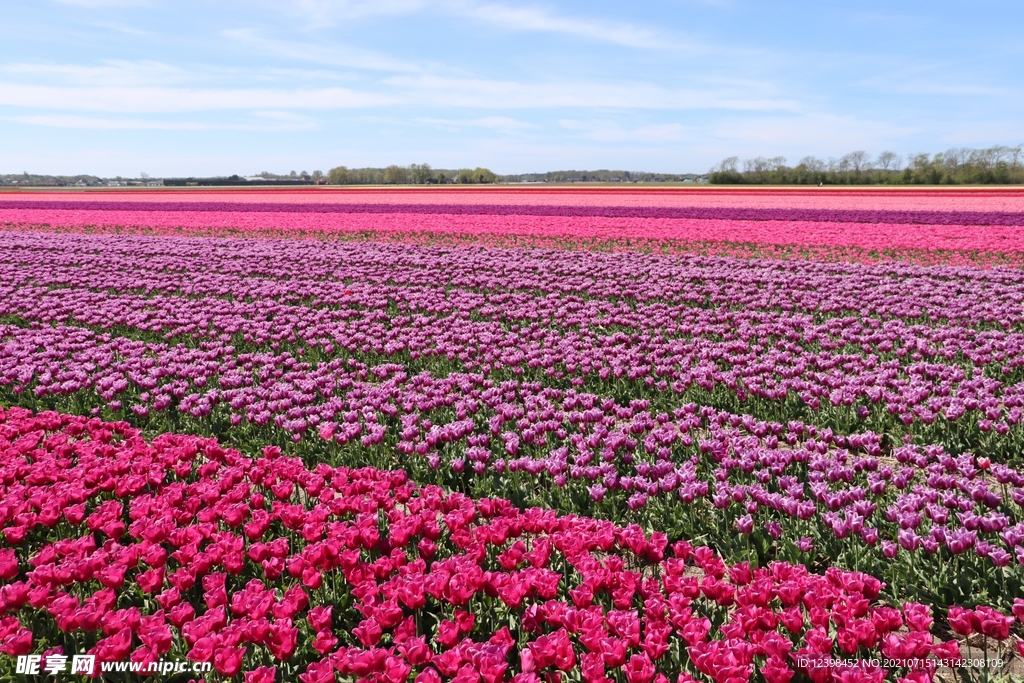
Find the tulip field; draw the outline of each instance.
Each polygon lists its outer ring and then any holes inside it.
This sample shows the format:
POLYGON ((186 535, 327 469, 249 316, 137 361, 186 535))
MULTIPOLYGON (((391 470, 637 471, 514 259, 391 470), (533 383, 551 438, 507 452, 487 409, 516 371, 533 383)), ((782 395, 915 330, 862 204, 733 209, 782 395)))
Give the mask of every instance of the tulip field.
POLYGON ((168 658, 213 663, 207 680, 404 683, 735 683, 997 681, 1024 680, 1024 192, 1007 190, 457 189, 317 190, 23 192, 0 194, 0 680, 30 680, 14 670, 17 655, 91 653, 102 661, 150 662, 168 658))

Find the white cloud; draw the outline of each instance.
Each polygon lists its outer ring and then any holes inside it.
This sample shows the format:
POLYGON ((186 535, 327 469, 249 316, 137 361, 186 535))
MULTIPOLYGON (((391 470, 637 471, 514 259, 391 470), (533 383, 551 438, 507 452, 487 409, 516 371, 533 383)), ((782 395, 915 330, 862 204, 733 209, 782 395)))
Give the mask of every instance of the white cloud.
POLYGON ((977 80, 959 78, 952 74, 922 77, 904 73, 902 74, 886 74, 864 79, 855 84, 868 87, 884 93, 907 95, 979 97, 988 98, 1006 98, 1021 95, 1021 91, 1012 87, 987 85, 977 80))
POLYGON ((222 35, 238 44, 256 52, 258 56, 273 56, 337 67, 396 72, 415 72, 421 70, 421 66, 413 63, 393 58, 384 54, 349 46, 334 45, 330 47, 313 44, 279 40, 267 38, 254 29, 232 29, 222 31, 222 35))
POLYGON ((304 117, 290 116, 282 112, 253 112, 254 121, 222 123, 115 118, 86 117, 74 115, 36 115, 9 117, 5 120, 13 122, 46 127, 99 130, 158 130, 181 131, 226 130, 261 131, 288 131, 311 130, 319 127, 314 120, 304 117))
MULTIPOLYGON (((971 146, 981 148, 1004 144, 1020 144, 1024 139, 1024 122, 1015 118, 1005 118, 974 122, 962 122, 954 128, 940 127, 933 124, 928 127, 936 129, 932 138, 943 145, 956 146, 971 146)), ((936 146, 933 151, 939 151, 936 146)))
POLYGON ((609 83, 575 81, 571 82, 557 81, 538 83, 421 75, 417 76, 397 76, 385 79, 385 83, 396 88, 406 101, 442 107, 467 107, 493 109, 556 108, 598 107, 630 109, 718 109, 741 110, 796 110, 797 104, 790 100, 756 97, 735 88, 704 89, 684 88, 669 88, 641 82, 609 83))
POLYGON ((672 46, 667 40, 654 31, 628 24, 568 16, 560 16, 540 7, 520 6, 510 6, 496 3, 452 2, 448 6, 454 14, 488 22, 510 30, 546 32, 569 34, 604 42, 645 49, 664 49, 672 46))
POLYGON ((288 2, 271 2, 266 4, 275 9, 281 10, 303 22, 311 28, 320 28, 334 25, 340 21, 379 16, 392 16, 412 13, 428 6, 426 0, 292 0, 288 2))
POLYGON ((130 86, 159 84, 164 85, 196 80, 196 74, 162 62, 143 60, 139 61, 107 60, 99 65, 93 66, 76 64, 30 63, 17 63, 0 66, 0 73, 31 78, 34 83, 46 78, 75 85, 130 86))
POLYGON ((492 130, 504 134, 517 134, 535 128, 533 124, 508 117, 498 116, 470 119, 455 119, 427 118, 417 119, 416 122, 434 125, 449 130, 456 131, 468 128, 475 128, 492 130))
POLYGON ((718 141, 720 149, 732 149, 729 153, 743 156, 772 155, 792 151, 795 158, 810 154, 818 156, 841 155, 856 149, 882 150, 894 147, 898 141, 922 132, 922 126, 913 127, 863 118, 853 115, 808 114, 788 117, 760 117, 756 119, 726 122, 710 126, 708 141, 718 141))
POLYGON ((583 121, 572 119, 563 119, 558 122, 563 129, 581 133, 581 137, 602 142, 651 142, 658 143, 679 142, 691 138, 687 134, 690 129, 678 123, 656 124, 629 128, 625 128, 616 123, 605 121, 583 121))
MULTIPOLYGON (((985 98, 1020 99, 1024 92, 1013 79, 1008 79, 999 72, 1005 65, 997 62, 981 64, 976 59, 939 61, 886 55, 861 55, 856 58, 863 65, 851 80, 852 85, 888 95, 896 95, 934 97, 964 97, 958 105, 976 98, 980 101, 985 98)), ((831 57, 839 68, 853 60, 855 56, 848 54, 838 54, 831 57)), ((991 106, 990 102, 981 106, 991 106)))
POLYGON ((144 30, 122 24, 118 22, 102 22, 92 21, 87 24, 127 35, 138 36, 148 36, 152 34, 148 31, 144 30))
POLYGON ((110 130, 206 130, 210 128, 210 124, 182 121, 154 121, 123 119, 109 119, 86 117, 74 115, 31 115, 10 117, 5 120, 20 123, 50 127, 84 129, 110 130))
POLYGON ((220 88, 128 87, 113 86, 101 87, 61 87, 0 83, 0 106, 7 106, 64 111, 97 111, 123 113, 165 113, 199 111, 254 109, 341 109, 380 106, 398 103, 398 98, 336 87, 299 89, 243 88, 231 89, 220 88))
POLYGON ((603 42, 644 49, 666 49, 679 47, 656 31, 627 23, 559 14, 540 6, 512 5, 474 0, 437 0, 429 3, 422 0, 296 0, 277 6, 312 27, 332 26, 341 21, 371 17, 405 15, 427 10, 490 23, 508 30, 556 33, 577 36, 603 42))
POLYGON ((643 82, 616 83, 556 80, 541 82, 439 76, 425 73, 393 75, 357 88, 325 86, 324 79, 302 73, 309 86, 295 87, 295 74, 267 71, 182 69, 157 62, 109 62, 99 66, 68 64, 17 64, 0 67, 0 74, 18 78, 0 82, 0 106, 16 107, 65 112, 158 113, 228 110, 296 110, 349 109, 396 105, 437 107, 446 110, 461 108, 513 110, 555 108, 681 109, 717 109, 741 111, 791 111, 798 108, 796 102, 766 95, 761 88, 712 83, 702 88, 670 88, 643 82), (253 87, 218 86, 228 80, 233 84, 249 80, 253 87), (288 82, 291 87, 262 86, 266 82, 288 82))
POLYGON ((52 0, 59 4, 74 6, 90 9, 114 8, 119 7, 144 7, 153 5, 152 0, 52 0))

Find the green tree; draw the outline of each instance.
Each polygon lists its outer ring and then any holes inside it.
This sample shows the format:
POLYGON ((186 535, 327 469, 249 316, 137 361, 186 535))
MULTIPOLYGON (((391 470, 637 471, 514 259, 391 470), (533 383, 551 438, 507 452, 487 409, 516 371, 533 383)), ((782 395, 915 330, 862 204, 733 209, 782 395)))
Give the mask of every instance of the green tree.
POLYGON ((332 185, 342 185, 350 183, 350 173, 346 166, 339 166, 329 170, 327 175, 328 183, 332 185))
POLYGON ((383 180, 384 184, 404 184, 408 183, 408 174, 407 169, 396 165, 392 165, 383 170, 383 180))
POLYGON ((497 180, 497 176, 490 169, 478 167, 472 171, 477 183, 493 183, 497 180))
POLYGON ((433 172, 431 166, 425 163, 423 164, 412 164, 409 168, 409 178, 412 183, 419 184, 424 184, 430 181, 433 176, 433 172))

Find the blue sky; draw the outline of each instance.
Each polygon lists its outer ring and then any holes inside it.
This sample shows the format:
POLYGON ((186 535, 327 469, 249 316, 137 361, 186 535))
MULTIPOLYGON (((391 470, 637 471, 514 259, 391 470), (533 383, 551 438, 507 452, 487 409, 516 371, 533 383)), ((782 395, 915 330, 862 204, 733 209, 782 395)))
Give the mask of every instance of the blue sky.
POLYGON ((726 156, 837 157, 852 150, 913 152, 1024 143, 1024 4, 1017 0, 962 2, 937 0, 840 3, 824 1, 648 0, 642 3, 509 0, 261 0, 209 2, 141 0, 17 0, 6 4, 0 24, 0 172, 190 175, 279 172, 426 162, 436 167, 488 166, 500 174, 573 168, 703 172, 726 156))

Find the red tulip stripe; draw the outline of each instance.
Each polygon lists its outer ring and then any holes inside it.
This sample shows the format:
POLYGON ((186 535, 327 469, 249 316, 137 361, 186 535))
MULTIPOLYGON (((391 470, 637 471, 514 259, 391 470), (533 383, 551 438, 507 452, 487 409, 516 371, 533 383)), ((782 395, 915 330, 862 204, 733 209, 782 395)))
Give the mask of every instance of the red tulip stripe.
MULTIPOLYGON (((756 670, 766 681, 785 682, 802 670, 813 680, 924 680, 937 664, 959 659, 957 643, 934 638, 931 609, 914 603, 895 608, 877 602, 883 584, 867 575, 831 568, 822 576, 779 561, 762 568, 726 564, 712 550, 626 526, 535 508, 520 510, 501 499, 477 500, 414 484, 401 472, 306 466, 272 446, 253 459, 206 438, 166 434, 148 442, 127 425, 59 414, 0 410, 0 516, 4 549, 0 550, 0 650, 14 656, 42 647, 79 647, 104 660, 148 661, 172 653, 212 663, 226 677, 244 671, 249 682, 296 676, 305 683, 333 681, 337 675, 387 681, 534 681, 579 678, 592 683, 623 677, 631 683, 658 681, 749 681, 756 670), (869 663, 882 657, 903 664, 888 672, 869 663)), ((979 609, 978 627, 1004 639, 1014 618, 979 609)))
POLYGON ((57 229, 154 232, 158 234, 239 234, 286 237, 356 237, 369 235, 404 240, 410 233, 491 245, 524 241, 550 246, 600 242, 607 248, 700 251, 725 255, 755 254, 834 258, 836 251, 871 261, 883 258, 962 264, 1020 263, 1024 248, 1019 227, 1024 219, 1024 200, 1019 192, 838 193, 738 191, 712 192, 467 192, 442 190, 434 192, 215 192, 191 194, 185 202, 168 193, 50 194, 8 194, 0 196, 0 225, 57 229))

